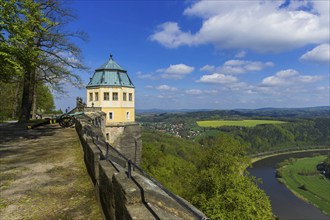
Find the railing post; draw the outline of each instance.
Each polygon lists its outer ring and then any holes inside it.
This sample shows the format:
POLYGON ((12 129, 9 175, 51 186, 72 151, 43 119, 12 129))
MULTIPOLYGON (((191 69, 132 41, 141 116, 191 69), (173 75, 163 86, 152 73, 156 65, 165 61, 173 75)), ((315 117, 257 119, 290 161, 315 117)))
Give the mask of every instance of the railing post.
POLYGON ((106 152, 105 159, 108 160, 109 148, 109 143, 106 142, 106 152))
POLYGON ((128 160, 128 177, 130 180, 131 176, 131 160, 128 160))

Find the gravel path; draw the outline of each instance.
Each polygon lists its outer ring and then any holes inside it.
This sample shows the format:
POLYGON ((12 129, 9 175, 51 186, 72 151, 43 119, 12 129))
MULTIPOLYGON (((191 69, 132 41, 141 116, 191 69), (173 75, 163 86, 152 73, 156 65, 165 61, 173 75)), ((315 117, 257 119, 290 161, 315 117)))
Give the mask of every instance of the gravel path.
POLYGON ((9 124, 1 124, 0 129, 0 220, 28 219, 102 219, 96 200, 92 183, 89 177, 84 164, 82 151, 79 145, 79 140, 74 128, 62 128, 56 124, 39 127, 31 130, 26 129, 27 125, 21 125, 14 123, 9 124))

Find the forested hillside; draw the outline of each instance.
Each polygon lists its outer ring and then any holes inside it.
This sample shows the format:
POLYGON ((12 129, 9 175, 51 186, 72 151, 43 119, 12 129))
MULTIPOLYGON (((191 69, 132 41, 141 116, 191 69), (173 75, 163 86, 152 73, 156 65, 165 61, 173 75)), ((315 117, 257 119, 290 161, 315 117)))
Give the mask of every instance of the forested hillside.
POLYGON ((304 148, 329 146, 330 140, 330 126, 329 107, 319 107, 317 108, 289 109, 279 109, 278 113, 275 109, 245 110, 229 110, 204 112, 174 113, 169 113, 157 115, 143 115, 138 117, 138 121, 147 129, 156 130, 171 134, 178 137, 197 141, 202 145, 206 137, 210 138, 215 137, 222 133, 227 133, 237 139, 243 144, 248 146, 247 153, 252 154, 270 151, 274 151, 289 148, 304 148), (287 123, 279 124, 262 124, 254 127, 234 126, 227 126, 215 128, 209 127, 199 127, 196 122, 202 120, 243 120, 245 119, 279 120, 287 123))
POLYGON ((196 142, 191 141, 154 131, 143 131, 143 146, 142 167, 165 186, 189 201, 200 209, 209 217, 213 219, 271 219, 272 215, 270 203, 265 193, 258 188, 255 180, 246 173, 243 175, 243 167, 249 164, 249 158, 245 156, 245 151, 246 147, 229 135, 223 134, 211 139, 207 138, 208 141, 204 141, 205 145, 202 146, 196 142))
POLYGON ((330 121, 328 107, 293 109, 282 109, 278 112, 274 109, 199 112, 177 113, 166 113, 158 115, 139 115, 138 120, 144 128, 143 137, 143 149, 142 164, 143 168, 168 188, 189 201, 200 209, 212 219, 272 219, 271 207, 267 195, 257 187, 256 180, 243 171, 250 163, 249 155, 264 152, 273 152, 294 149, 302 149, 320 147, 329 147, 330 139, 330 121), (286 123, 278 124, 261 124, 253 127, 235 126, 227 126, 214 128, 208 127, 199 127, 196 122, 200 120, 242 120, 244 119, 278 120, 286 123))
MULTIPOLYGON (((224 131, 248 146, 247 153, 252 154, 270 151, 274 151, 283 149, 296 148, 328 147, 330 142, 330 118, 318 118, 314 119, 302 119, 282 124, 272 124, 258 125, 254 127, 222 127, 208 130, 214 132, 205 132, 203 136, 216 136, 224 131)), ((203 139, 198 141, 202 144, 203 139)))

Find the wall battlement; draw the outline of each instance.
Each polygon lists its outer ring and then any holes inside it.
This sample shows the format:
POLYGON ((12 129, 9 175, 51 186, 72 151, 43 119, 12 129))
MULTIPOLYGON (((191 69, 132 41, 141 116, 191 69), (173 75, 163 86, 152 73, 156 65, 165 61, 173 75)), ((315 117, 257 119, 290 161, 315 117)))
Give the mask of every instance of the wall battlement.
POLYGON ((133 171, 128 175, 127 162, 121 155, 107 147, 102 130, 104 113, 94 113, 89 117, 83 116, 78 118, 76 124, 76 130, 80 139, 81 145, 84 152, 84 160, 89 174, 94 184, 96 194, 105 219, 115 220, 116 219, 160 219, 207 219, 204 214, 179 196, 175 199, 157 185, 151 180, 137 172, 133 171))

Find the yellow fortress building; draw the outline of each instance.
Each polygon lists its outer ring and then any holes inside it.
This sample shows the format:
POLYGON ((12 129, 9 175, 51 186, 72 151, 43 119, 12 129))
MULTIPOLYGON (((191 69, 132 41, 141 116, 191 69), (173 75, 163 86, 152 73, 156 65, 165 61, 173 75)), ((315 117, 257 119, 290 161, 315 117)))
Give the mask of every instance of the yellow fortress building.
POLYGON ((111 54, 109 60, 101 66, 97 68, 86 87, 86 100, 87 112, 91 113, 101 111, 103 116, 102 118, 101 127, 102 132, 106 141, 135 163, 140 164, 142 148, 141 130, 139 124, 135 122, 135 88, 126 70, 122 68, 119 64, 115 62, 111 54))
POLYGON ((115 62, 111 54, 109 60, 101 66, 95 70, 95 73, 86 87, 86 101, 87 107, 100 107, 102 112, 106 113, 106 126, 110 126, 114 125, 134 123, 135 119, 135 88, 125 69, 115 62))

